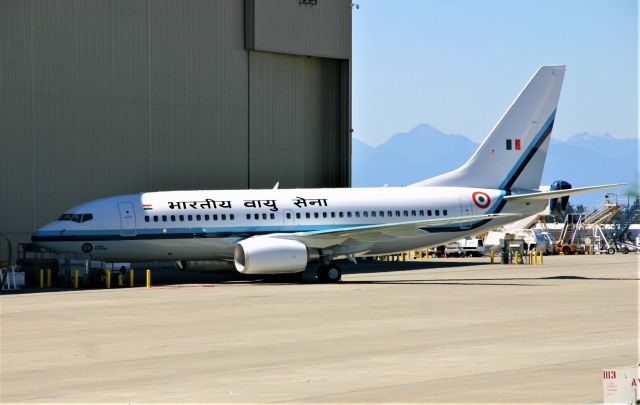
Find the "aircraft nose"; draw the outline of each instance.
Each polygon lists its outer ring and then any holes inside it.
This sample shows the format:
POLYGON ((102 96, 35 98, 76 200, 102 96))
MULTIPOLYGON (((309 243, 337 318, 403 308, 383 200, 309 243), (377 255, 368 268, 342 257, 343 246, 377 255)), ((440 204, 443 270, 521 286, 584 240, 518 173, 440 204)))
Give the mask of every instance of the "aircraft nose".
POLYGON ((51 222, 39 228, 32 233, 31 239, 33 243, 41 242, 45 240, 46 237, 51 236, 55 234, 59 234, 62 230, 59 225, 55 222, 51 222))

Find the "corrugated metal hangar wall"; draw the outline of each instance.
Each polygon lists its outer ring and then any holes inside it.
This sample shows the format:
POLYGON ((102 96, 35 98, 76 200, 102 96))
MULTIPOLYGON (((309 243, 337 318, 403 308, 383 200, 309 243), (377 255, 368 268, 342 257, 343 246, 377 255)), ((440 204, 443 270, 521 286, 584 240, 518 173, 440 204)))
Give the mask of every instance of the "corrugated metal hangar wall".
MULTIPOLYGON (((31 232, 78 203, 108 195, 133 192, 175 189, 270 188, 279 180, 282 187, 329 187, 350 186, 351 1, 339 0, 1 0, 0 11, 0 231, 16 242, 29 242, 31 232)), ((0 242, 0 261, 7 253, 0 242)))

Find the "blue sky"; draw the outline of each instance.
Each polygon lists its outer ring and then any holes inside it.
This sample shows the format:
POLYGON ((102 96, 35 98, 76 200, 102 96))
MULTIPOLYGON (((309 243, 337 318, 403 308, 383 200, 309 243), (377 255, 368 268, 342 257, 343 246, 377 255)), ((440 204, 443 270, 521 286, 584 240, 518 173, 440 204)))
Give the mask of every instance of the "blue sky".
POLYGON ((395 133, 408 131, 420 123, 428 123, 448 133, 463 134, 476 141, 483 139, 538 67, 543 64, 567 64, 567 69, 553 136, 562 140, 580 131, 607 132, 621 138, 638 137, 638 6, 636 0, 489 0, 353 0, 361 6, 353 12, 353 43, 352 92, 354 137, 372 145, 380 144, 395 133))

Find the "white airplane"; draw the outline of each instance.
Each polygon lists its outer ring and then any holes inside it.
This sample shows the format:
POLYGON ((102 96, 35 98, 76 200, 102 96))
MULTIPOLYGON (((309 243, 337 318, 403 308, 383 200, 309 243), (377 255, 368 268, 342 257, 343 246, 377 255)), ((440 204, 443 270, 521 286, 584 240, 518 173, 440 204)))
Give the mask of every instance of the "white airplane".
POLYGON ((470 159, 458 169, 406 187, 320 189, 208 190, 152 192, 117 196, 95 200, 70 209, 57 220, 37 230, 32 236, 33 242, 49 250, 107 261, 174 261, 178 262, 212 260, 233 261, 237 270, 245 274, 301 274, 310 263, 317 263, 318 281, 335 283, 341 279, 341 271, 334 261, 338 259, 387 254, 441 244, 494 228, 541 211, 550 199, 615 186, 608 185, 540 192, 540 182, 565 70, 565 66, 541 66, 470 159))

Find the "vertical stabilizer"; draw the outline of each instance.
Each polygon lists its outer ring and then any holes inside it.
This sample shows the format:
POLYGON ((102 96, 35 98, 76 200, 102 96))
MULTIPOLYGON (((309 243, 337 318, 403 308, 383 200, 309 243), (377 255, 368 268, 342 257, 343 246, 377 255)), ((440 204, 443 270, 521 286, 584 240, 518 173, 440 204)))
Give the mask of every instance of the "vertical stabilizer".
POLYGON ((494 188, 507 190, 516 189, 535 189, 539 188, 565 70, 564 64, 555 66, 541 66, 469 160, 459 168, 452 171, 412 185, 413 186, 451 186, 485 188, 494 188))

